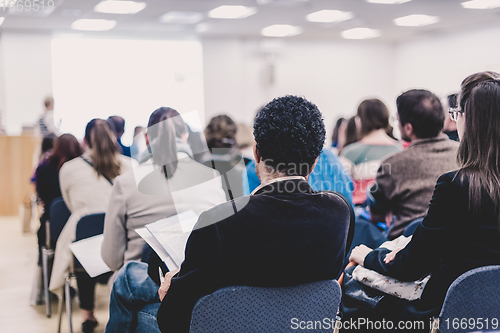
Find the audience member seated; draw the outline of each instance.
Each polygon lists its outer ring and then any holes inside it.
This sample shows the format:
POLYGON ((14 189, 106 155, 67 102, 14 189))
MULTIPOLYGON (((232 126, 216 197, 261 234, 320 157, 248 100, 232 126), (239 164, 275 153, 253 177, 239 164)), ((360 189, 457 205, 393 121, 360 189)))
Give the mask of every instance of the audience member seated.
POLYGON ((360 124, 355 124, 360 130, 362 139, 355 143, 347 145, 341 152, 341 156, 350 161, 351 165, 349 169, 354 181, 354 187, 353 200, 355 204, 361 204, 365 202, 367 188, 372 185, 381 162, 388 155, 401 151, 401 146, 395 140, 388 136, 386 132, 389 126, 389 112, 385 104, 377 99, 370 99, 362 102, 358 107, 356 119, 360 124))
POLYGON ((134 131, 133 141, 130 147, 131 155, 131 157, 138 161, 143 152, 147 149, 147 145, 146 145, 144 137, 144 127, 140 126, 135 126, 134 131))
MULTIPOLYGON (((452 140, 457 141, 459 141, 459 137, 458 135, 456 122, 452 121, 449 117, 445 117, 445 120, 443 128, 444 133, 452 140)), ((447 96, 446 101, 448 108, 445 109, 445 114, 448 113, 448 109, 451 108, 457 108, 458 106, 458 94, 452 94, 447 96)))
POLYGON ((122 117, 118 116, 111 116, 109 117, 108 117, 107 121, 110 125, 111 130, 112 130, 116 137, 116 140, 121 149, 121 152, 124 156, 131 157, 131 147, 126 146, 122 144, 121 139, 124 133, 125 129, 125 121, 122 117))
MULTIPOLYGON (((117 271, 128 261, 141 259, 142 251, 146 243, 135 231, 147 224, 191 209, 198 214, 226 201, 226 198, 219 175, 213 169, 202 165, 192 159, 192 153, 187 141, 187 129, 179 113, 171 108, 163 107, 154 111, 149 118, 146 142, 158 145, 158 131, 152 128, 165 126, 163 136, 175 145, 165 145, 161 148, 171 161, 177 160, 176 168, 166 176, 163 172, 162 165, 157 165, 158 159, 151 158, 142 164, 132 172, 125 173, 115 179, 108 207, 105 216, 104 239, 102 246, 102 257, 111 270, 117 271), (194 187, 189 188, 189 194, 185 194, 181 197, 174 200, 176 193, 170 193, 170 188, 175 187, 175 183, 184 182, 188 179, 207 173, 207 180, 194 187), (143 193, 137 188, 141 180, 139 175, 146 175, 142 180, 149 178, 152 193, 143 193), (165 182, 165 191, 158 191, 158 184, 165 182), (162 123, 167 121, 172 122, 173 127, 162 123)), ((141 185, 142 191, 147 192, 141 185)), ((154 155, 155 150, 150 148, 154 155)))
MULTIPOLYGON (((73 259, 69 246, 75 237, 76 225, 80 218, 89 214, 106 212, 107 207, 115 177, 122 173, 132 170, 132 159, 120 154, 116 145, 115 137, 106 121, 101 119, 93 119, 86 126, 84 143, 87 149, 82 156, 67 162, 61 167, 59 177, 62 196, 68 208, 72 213, 57 242, 50 288, 53 291, 63 286, 66 273, 73 259)), ((92 332, 97 323, 93 313, 95 281, 90 278, 87 273, 77 273, 77 280, 80 303, 84 321, 82 328, 83 333, 92 332)))
POLYGON ((385 221, 390 228, 388 238, 392 240, 403 234, 405 227, 412 221, 425 215, 437 180, 444 173, 454 170, 458 167, 456 160, 458 143, 449 139, 442 131, 444 119, 443 108, 437 96, 426 90, 411 90, 404 93, 397 98, 397 106, 400 130, 402 139, 412 143, 407 149, 391 156, 383 161, 376 177, 375 183, 368 193, 372 218, 374 222, 385 221))
POLYGON ((337 156, 344 146, 346 137, 345 133, 347 125, 347 120, 342 117, 337 120, 337 121, 333 129, 331 140, 331 149, 337 156))
POLYGON ((199 298, 225 286, 240 285, 273 287, 297 285, 321 280, 336 279, 342 271, 347 242, 352 236, 349 229, 349 205, 346 199, 332 192, 315 192, 306 181, 317 162, 325 140, 325 130, 321 114, 315 105, 300 97, 287 96, 274 100, 260 110, 255 119, 254 132, 256 143, 254 150, 257 172, 263 184, 249 197, 238 198, 231 202, 217 206, 201 215, 194 230, 189 237, 185 252, 186 256, 180 270, 169 272, 159 290, 158 266, 151 259, 149 268, 150 278, 145 277, 148 269, 146 264, 131 262, 123 267, 113 287, 110 308, 110 320, 106 328, 107 333, 134 331, 134 311, 149 303, 154 303, 158 310, 157 322, 152 322, 150 327, 141 327, 143 331, 157 332, 159 328, 163 332, 188 332, 192 309, 199 298), (244 208, 233 214, 233 205, 247 204, 244 208), (159 293, 161 304, 156 301, 159 293))
MULTIPOLYGON (((50 206, 53 200, 62 196, 59 183, 59 171, 64 163, 82 155, 83 152, 77 139, 72 134, 64 134, 55 140, 55 146, 51 149, 47 159, 43 160, 36 170, 36 190, 39 198, 43 205, 44 210, 40 220, 41 224, 37 234, 39 247, 40 248, 46 244, 46 224, 50 215, 50 206)), ((39 257, 39 264, 41 264, 40 259, 39 257)))
POLYGON ((237 147, 240 151, 243 157, 245 162, 245 166, 253 160, 253 150, 254 140, 252 131, 251 127, 244 123, 238 123, 237 126, 237 130, 235 138, 237 143, 237 147))
POLYGON ((500 140, 500 74, 492 72, 484 72, 470 75, 462 82, 458 109, 452 110, 452 116, 457 123, 458 132, 461 140, 458 152, 459 170, 444 174, 438 179, 428 212, 423 221, 416 229, 410 242, 402 249, 391 252, 383 248, 371 249, 365 246, 355 247, 349 259, 367 268, 402 281, 415 281, 430 273, 431 277, 424 289, 421 299, 405 303, 399 308, 390 313, 384 313, 385 318, 393 320, 422 320, 429 322, 430 318, 439 314, 448 288, 454 280, 467 271, 482 266, 500 264, 500 172, 499 168, 500 154, 499 146, 491 144, 500 140))
POLYGON ((202 164, 215 169, 221 173, 223 180, 223 187, 226 192, 227 201, 240 197, 244 195, 243 185, 243 178, 245 174, 245 163, 240 151, 237 147, 236 137, 237 129, 236 123, 229 117, 225 115, 221 115, 212 118, 205 129, 204 134, 209 151, 204 156, 201 161, 202 164))

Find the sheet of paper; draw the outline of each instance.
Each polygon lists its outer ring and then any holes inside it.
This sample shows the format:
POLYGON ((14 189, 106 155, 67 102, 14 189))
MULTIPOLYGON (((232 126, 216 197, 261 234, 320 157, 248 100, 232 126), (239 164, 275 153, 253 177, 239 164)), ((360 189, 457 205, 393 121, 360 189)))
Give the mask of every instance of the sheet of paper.
POLYGON ((184 259, 184 251, 190 233, 198 219, 198 217, 195 212, 191 210, 191 211, 184 212, 171 217, 160 220, 145 226, 156 239, 160 245, 164 248, 177 267, 179 268, 184 259))
POLYGON ((167 252, 151 233, 148 229, 144 227, 145 228, 140 228, 135 230, 149 245, 154 250, 169 269, 170 270, 174 270, 179 268, 174 262, 167 252))
POLYGON ((111 271, 110 269, 103 260, 101 256, 101 248, 104 237, 104 235, 99 235, 88 238, 75 242, 70 245, 70 249, 81 264, 85 270, 92 278, 111 271))

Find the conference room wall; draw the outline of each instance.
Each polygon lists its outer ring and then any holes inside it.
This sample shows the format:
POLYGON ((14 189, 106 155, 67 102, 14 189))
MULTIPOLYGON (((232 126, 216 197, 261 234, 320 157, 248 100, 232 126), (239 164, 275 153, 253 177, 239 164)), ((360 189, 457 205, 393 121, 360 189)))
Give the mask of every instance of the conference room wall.
POLYGON ((276 45, 268 45, 256 40, 215 40, 203 40, 204 65, 205 113, 207 118, 222 113, 228 114, 237 121, 251 124, 258 108, 277 96, 288 94, 302 95, 314 102, 324 114, 326 124, 329 130, 338 116, 354 116, 358 105, 363 98, 379 97, 394 111, 394 77, 395 49, 394 45, 372 41, 347 41, 343 42, 305 41, 287 39, 276 45))
POLYGON ((458 91, 462 80, 467 76, 476 72, 488 70, 500 72, 500 44, 496 41, 500 40, 500 26, 496 25, 491 27, 452 34, 443 34, 416 41, 400 44, 397 49, 395 77, 397 94, 411 87, 423 87, 443 96, 458 91))

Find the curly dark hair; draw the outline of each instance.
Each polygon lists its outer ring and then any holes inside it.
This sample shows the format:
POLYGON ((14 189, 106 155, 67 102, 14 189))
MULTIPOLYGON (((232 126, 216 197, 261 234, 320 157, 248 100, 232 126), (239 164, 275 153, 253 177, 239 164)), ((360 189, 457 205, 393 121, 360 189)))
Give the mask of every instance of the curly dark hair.
POLYGON ((254 134, 258 152, 267 167, 271 167, 275 171, 284 173, 288 175, 296 175, 307 176, 316 159, 320 154, 324 144, 326 131, 322 115, 316 105, 301 97, 288 95, 283 97, 276 98, 260 110, 255 117, 254 128, 254 134))

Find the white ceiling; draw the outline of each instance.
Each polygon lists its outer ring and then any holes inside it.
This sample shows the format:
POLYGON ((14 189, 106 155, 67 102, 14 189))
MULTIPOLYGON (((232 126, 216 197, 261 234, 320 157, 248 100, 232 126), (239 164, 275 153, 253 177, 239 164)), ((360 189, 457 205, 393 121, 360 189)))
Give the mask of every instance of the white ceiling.
POLYGON ((301 35, 288 38, 301 39, 310 39, 315 38, 336 40, 341 38, 339 33, 346 29, 357 27, 366 27, 380 29, 382 36, 377 39, 395 43, 423 37, 433 34, 444 34, 479 28, 485 26, 500 25, 500 8, 487 10, 464 9, 461 5, 464 0, 415 0, 398 5, 371 4, 363 0, 273 0, 264 5, 259 5, 256 0, 139 0, 147 3, 146 8, 135 15, 103 14, 94 12, 93 8, 101 0, 56 0, 56 10, 45 16, 33 11, 12 12, 0 10, 0 17, 5 15, 5 20, 0 27, 0 31, 37 32, 70 32, 71 23, 80 18, 97 18, 117 20, 117 24, 110 32, 101 32, 96 34, 117 34, 129 36, 174 37, 186 37, 199 36, 203 38, 223 37, 238 38, 260 38, 260 29, 273 24, 288 24, 302 26, 304 31, 301 35), (178 25, 159 23, 159 17, 170 11, 194 11, 203 13, 206 17, 202 22, 207 24, 208 30, 202 33, 195 33, 195 25, 178 25), (228 4, 252 6, 258 9, 258 13, 245 19, 229 20, 208 18, 205 13, 219 6, 228 4), (353 12, 355 16, 350 20, 335 24, 313 23, 305 20, 305 15, 323 9, 334 9, 353 12), (393 24, 393 19, 411 14, 426 14, 440 17, 439 23, 423 27, 398 27, 393 24))

